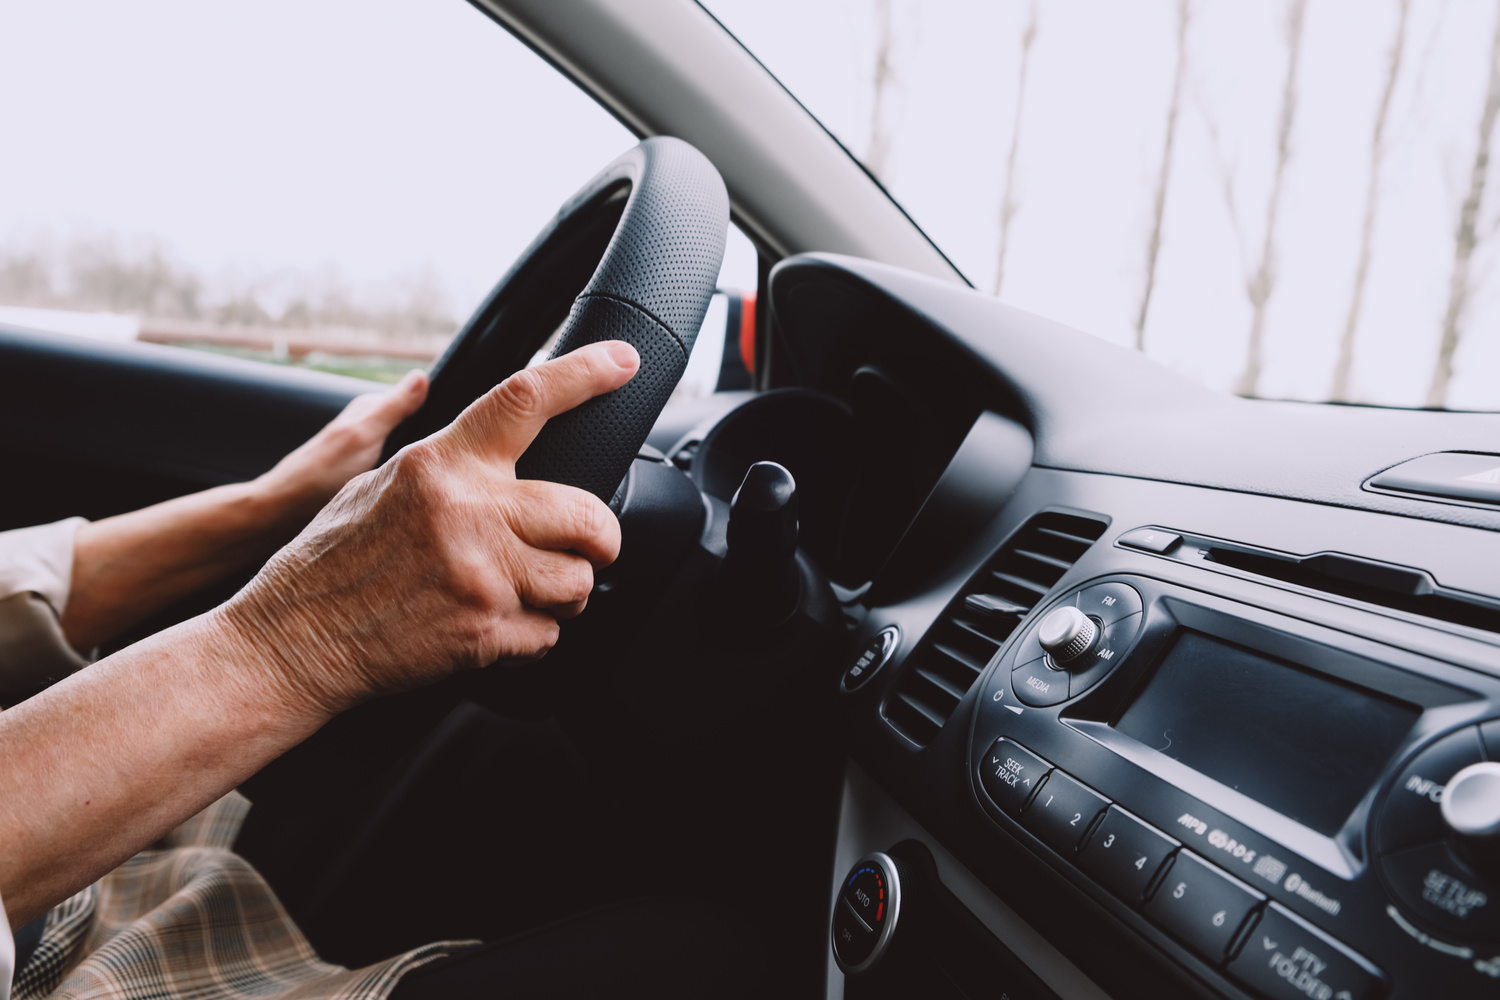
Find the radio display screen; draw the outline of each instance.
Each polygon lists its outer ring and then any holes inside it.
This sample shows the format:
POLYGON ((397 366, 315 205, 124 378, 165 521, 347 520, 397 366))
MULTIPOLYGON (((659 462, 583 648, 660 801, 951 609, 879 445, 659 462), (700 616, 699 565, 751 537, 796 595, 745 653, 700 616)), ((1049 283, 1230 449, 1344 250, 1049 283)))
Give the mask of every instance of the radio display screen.
POLYGON ((1417 708, 1192 631, 1184 630, 1177 635, 1146 687, 1113 725, 1120 732, 1326 836, 1337 833, 1421 713, 1417 708))

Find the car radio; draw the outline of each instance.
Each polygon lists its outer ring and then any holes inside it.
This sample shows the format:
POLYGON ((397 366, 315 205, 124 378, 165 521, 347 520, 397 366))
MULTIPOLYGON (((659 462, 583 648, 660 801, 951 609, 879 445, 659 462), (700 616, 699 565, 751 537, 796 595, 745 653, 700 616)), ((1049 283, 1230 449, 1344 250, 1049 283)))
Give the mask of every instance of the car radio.
POLYGON ((969 772, 975 802, 988 817, 1170 953, 1191 957, 1255 996, 1328 1000, 1431 996, 1494 996, 1500 993, 1500 680, 1350 634, 1142 576, 1111 576, 1074 588, 1042 609, 982 676, 971 735, 969 772))

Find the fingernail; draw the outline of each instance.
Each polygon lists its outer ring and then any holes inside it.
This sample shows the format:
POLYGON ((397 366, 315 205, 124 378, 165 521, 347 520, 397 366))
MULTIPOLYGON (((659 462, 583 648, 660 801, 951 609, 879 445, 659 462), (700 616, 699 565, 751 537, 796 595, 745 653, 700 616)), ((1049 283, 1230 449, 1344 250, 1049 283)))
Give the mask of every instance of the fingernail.
POLYGON ((609 344, 608 353, 618 366, 624 369, 632 369, 638 366, 639 360, 638 352, 630 345, 622 341, 614 341, 609 344))

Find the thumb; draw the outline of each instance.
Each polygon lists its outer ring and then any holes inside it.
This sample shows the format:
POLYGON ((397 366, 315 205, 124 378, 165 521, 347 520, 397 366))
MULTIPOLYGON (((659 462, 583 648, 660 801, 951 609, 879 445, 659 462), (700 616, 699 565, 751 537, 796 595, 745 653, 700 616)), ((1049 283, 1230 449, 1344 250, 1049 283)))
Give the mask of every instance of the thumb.
POLYGON ((380 432, 385 435, 417 411, 426 399, 429 387, 429 380, 426 372, 420 369, 414 369, 406 373, 391 391, 382 396, 372 416, 380 425, 380 432))
POLYGON ((390 391, 360 395, 351 401, 335 423, 342 424, 359 424, 383 440, 393 429, 418 409, 425 400, 430 383, 425 372, 419 369, 412 369, 390 391))
POLYGON ((536 437, 547 420, 600 395, 618 389, 634 377, 641 363, 635 348, 622 341, 605 341, 587 345, 537 366, 514 373, 463 412, 445 432, 456 436, 475 452, 514 463, 536 437))

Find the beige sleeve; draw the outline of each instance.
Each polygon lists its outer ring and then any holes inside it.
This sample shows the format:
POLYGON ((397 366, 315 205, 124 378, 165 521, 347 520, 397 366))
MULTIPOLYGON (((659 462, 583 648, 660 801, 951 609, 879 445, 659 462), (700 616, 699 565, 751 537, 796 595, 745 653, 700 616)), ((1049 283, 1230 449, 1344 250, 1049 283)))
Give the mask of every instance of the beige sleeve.
POLYGON ((68 599, 71 580, 74 536, 83 518, 74 518, 50 524, 0 533, 0 692, 15 693, 28 692, 62 678, 87 665, 91 661, 74 650, 63 635, 59 619, 68 599))

